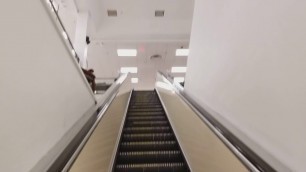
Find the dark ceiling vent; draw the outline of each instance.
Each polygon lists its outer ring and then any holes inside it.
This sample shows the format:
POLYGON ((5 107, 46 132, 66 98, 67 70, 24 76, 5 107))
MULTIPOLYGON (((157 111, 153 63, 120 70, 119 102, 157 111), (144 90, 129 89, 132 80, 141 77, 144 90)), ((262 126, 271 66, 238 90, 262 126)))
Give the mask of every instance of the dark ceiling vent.
POLYGON ((158 54, 155 54, 150 57, 151 61, 153 59, 161 59, 162 57, 162 56, 158 54))
POLYGON ((117 10, 107 10, 107 13, 109 17, 117 17, 117 10))
POLYGON ((165 11, 163 10, 156 10, 155 13, 155 17, 164 17, 164 15, 165 11))

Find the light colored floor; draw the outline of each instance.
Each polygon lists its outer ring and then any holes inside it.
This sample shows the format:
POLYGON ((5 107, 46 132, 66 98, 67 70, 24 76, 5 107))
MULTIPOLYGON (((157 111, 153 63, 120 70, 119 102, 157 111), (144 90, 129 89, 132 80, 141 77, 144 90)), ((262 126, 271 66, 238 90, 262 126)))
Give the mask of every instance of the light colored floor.
POLYGON ((159 92, 168 112, 168 116, 177 137, 180 141, 181 146, 184 151, 192 169, 192 171, 197 172, 207 171, 210 172, 244 172, 249 171, 224 144, 219 139, 183 101, 179 97, 171 91, 159 88, 159 92))

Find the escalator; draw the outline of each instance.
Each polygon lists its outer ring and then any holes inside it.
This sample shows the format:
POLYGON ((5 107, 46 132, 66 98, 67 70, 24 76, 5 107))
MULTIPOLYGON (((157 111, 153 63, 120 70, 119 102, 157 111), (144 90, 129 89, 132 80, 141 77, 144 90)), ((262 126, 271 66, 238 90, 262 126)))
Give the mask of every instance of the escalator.
POLYGON ((186 172, 190 171, 173 131, 171 127, 161 103, 156 92, 157 91, 133 91, 130 102, 118 149, 113 169, 116 172, 186 172))

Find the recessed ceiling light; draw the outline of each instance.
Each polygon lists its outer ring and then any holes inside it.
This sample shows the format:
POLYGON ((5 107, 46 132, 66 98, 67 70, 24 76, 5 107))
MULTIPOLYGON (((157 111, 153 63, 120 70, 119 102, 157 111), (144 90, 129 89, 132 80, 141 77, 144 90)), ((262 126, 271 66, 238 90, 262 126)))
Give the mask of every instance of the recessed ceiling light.
POLYGON ((185 81, 185 78, 183 77, 174 77, 174 82, 179 82, 180 83, 185 81))
POLYGON ((117 10, 107 10, 107 13, 109 17, 117 17, 117 10))
POLYGON ((138 78, 131 78, 131 83, 138 83, 138 78))
POLYGON ((136 67, 121 67, 120 70, 121 73, 137 73, 138 72, 138 68, 136 67))
POLYGON ((118 56, 123 57, 130 57, 137 56, 137 50, 135 49, 117 49, 117 52, 118 56))
POLYGON ((172 67, 171 70, 172 73, 185 73, 187 71, 187 67, 172 67))
POLYGON ((164 17, 164 15, 165 11, 163 10, 156 10, 155 13, 155 17, 164 17))
POLYGON ((189 49, 176 49, 176 56, 188 56, 189 54, 189 49))

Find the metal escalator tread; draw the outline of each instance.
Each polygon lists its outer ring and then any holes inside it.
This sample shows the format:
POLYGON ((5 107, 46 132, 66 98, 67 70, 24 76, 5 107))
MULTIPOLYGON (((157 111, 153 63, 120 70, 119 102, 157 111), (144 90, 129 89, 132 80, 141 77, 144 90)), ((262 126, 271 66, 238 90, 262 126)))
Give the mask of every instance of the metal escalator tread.
POLYGON ((190 172, 189 168, 181 151, 178 143, 158 97, 156 91, 133 91, 130 102, 125 123, 123 129, 113 169, 114 172, 190 172))
POLYGON ((149 121, 158 120, 162 120, 166 119, 166 117, 161 115, 157 116, 135 116, 127 117, 128 122, 129 121, 133 121, 137 120, 142 121, 149 121))
POLYGON ((173 140, 175 139, 173 133, 146 133, 142 134, 124 134, 122 140, 129 141, 162 141, 173 140))
POLYGON ((129 116, 153 116, 160 115, 164 115, 164 112, 163 111, 157 112, 151 112, 153 111, 149 112, 151 111, 143 112, 133 112, 129 111, 128 114, 129 112, 129 116))
POLYGON ((142 164, 122 164, 116 165, 116 172, 186 172, 185 164, 183 163, 144 163, 142 164))

